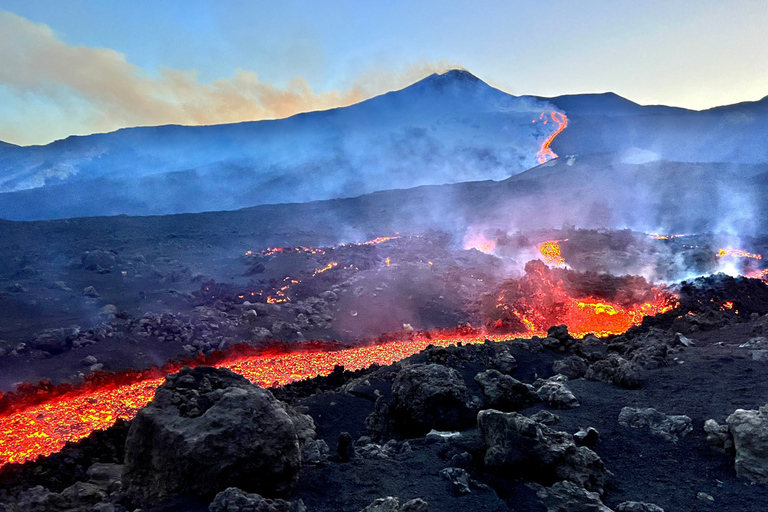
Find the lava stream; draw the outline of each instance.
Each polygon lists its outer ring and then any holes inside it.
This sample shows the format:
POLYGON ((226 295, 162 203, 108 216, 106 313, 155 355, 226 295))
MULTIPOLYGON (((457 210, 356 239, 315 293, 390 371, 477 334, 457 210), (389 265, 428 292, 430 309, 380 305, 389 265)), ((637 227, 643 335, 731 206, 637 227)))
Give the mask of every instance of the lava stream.
MULTIPOLYGON (((557 155, 551 150, 550 145, 559 134, 567 127, 568 121, 566 114, 555 112, 551 112, 551 118, 558 126, 557 130, 547 137, 537 155, 538 163, 544 163, 553 158, 557 158, 557 155)), ((544 118, 543 112, 540 118, 544 118)))

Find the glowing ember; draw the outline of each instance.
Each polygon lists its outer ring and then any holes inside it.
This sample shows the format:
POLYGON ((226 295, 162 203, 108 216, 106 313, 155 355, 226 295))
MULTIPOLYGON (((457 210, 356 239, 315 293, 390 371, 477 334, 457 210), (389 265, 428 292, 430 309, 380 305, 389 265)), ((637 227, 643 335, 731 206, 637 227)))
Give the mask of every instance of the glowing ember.
POLYGON ((391 264, 391 258, 387 257, 385 260, 385 263, 388 268, 391 264))
POLYGON ((482 252, 489 254, 495 250, 497 242, 495 239, 488 239, 482 235, 479 234, 472 237, 467 240, 465 240, 464 247, 465 250, 475 249, 482 252))
POLYGON ((539 245, 539 251, 544 258, 544 260, 547 264, 559 266, 565 263, 563 258, 561 255, 561 249, 558 240, 548 240, 539 245))
POLYGON ((653 234, 649 234, 648 236, 653 239, 662 240, 667 240, 684 237, 689 235, 680 234, 672 235, 653 234))
MULTIPOLYGON (((537 154, 538 163, 544 163, 551 159, 558 157, 551 149, 550 146, 556 136, 560 134, 567 126, 568 121, 566 116, 567 115, 555 112, 551 112, 551 118, 558 126, 557 130, 548 137, 544 142, 541 148, 537 154)), ((542 113, 539 118, 544 120, 544 124, 547 124, 546 114, 542 113)))
POLYGON ((722 258, 726 257, 731 256, 738 258, 749 258, 758 260, 762 259, 762 255, 750 253, 742 250, 729 248, 730 249, 721 248, 716 255, 717 257, 722 258))
POLYGON ((338 262, 332 262, 321 268, 317 269, 313 272, 312 277, 314 277, 318 275, 319 274, 324 273, 338 266, 338 262))

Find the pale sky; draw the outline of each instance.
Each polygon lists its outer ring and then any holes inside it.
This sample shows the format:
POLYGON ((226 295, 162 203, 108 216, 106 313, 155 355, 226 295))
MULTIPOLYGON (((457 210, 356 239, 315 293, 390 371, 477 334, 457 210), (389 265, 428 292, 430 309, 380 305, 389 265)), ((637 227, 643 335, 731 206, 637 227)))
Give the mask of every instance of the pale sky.
POLYGON ((517 0, 325 1, 161 0, 0 0, 0 140, 18 144, 42 144, 71 135, 110 131, 129 126, 168 124, 209 124, 284 117, 303 111, 343 106, 407 85, 435 71, 460 66, 507 93, 544 96, 611 91, 641 104, 663 104, 698 109, 766 97, 768 91, 768 0, 517 0))

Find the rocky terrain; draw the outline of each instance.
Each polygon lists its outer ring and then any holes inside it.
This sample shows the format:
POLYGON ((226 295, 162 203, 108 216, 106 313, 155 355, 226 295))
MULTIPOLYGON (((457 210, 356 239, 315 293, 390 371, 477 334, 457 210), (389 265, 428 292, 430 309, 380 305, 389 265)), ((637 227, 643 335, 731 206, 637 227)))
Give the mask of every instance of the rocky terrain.
POLYGON ((350 372, 338 368, 331 375, 264 391, 229 371, 202 367, 169 376, 151 404, 129 423, 122 422, 48 457, 22 465, 9 465, 0 470, 0 500, 7 511, 129 510, 400 511, 452 510, 589 511, 764 510, 768 492, 768 413, 763 406, 768 392, 768 287, 759 280, 718 276, 686 282, 679 287, 680 306, 616 337, 573 339, 565 326, 552 327, 546 337, 429 349, 390 366, 350 372))

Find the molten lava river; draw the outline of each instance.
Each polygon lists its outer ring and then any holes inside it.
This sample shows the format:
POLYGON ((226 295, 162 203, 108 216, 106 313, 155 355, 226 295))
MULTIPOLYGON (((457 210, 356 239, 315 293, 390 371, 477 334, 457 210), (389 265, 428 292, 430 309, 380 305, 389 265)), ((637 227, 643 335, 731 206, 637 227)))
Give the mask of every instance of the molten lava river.
MULTIPOLYGON (((132 374, 105 374, 77 388, 70 386, 39 388, 37 395, 30 393, 15 401, 6 399, 6 407, 0 414, 0 467, 9 463, 19 463, 59 451, 67 442, 80 440, 95 430, 105 429, 120 419, 128 420, 134 417, 138 410, 150 402, 157 387, 163 383, 165 375, 179 370, 177 364, 164 369, 132 374)), ((349 370, 365 368, 373 364, 387 365, 425 349, 429 345, 446 346, 460 342, 468 344, 481 343, 488 339, 495 341, 511 338, 510 334, 492 335, 485 331, 468 326, 452 330, 405 335, 399 340, 370 345, 330 350, 307 344, 293 349, 246 355, 243 351, 219 355, 216 361, 194 361, 190 365, 206 364, 227 368, 262 386, 278 386, 300 380, 330 374, 337 364, 349 370)), ((656 301, 629 308, 589 299, 575 302, 569 310, 570 320, 581 327, 598 327, 600 334, 617 334, 641 322, 644 316, 666 311, 673 307, 674 297, 661 295, 656 301)), ((517 313, 524 327, 513 337, 530 337, 534 335, 544 335, 541 315, 534 314, 529 305, 523 312, 517 313)), ((575 337, 588 334, 572 328, 575 337)))

